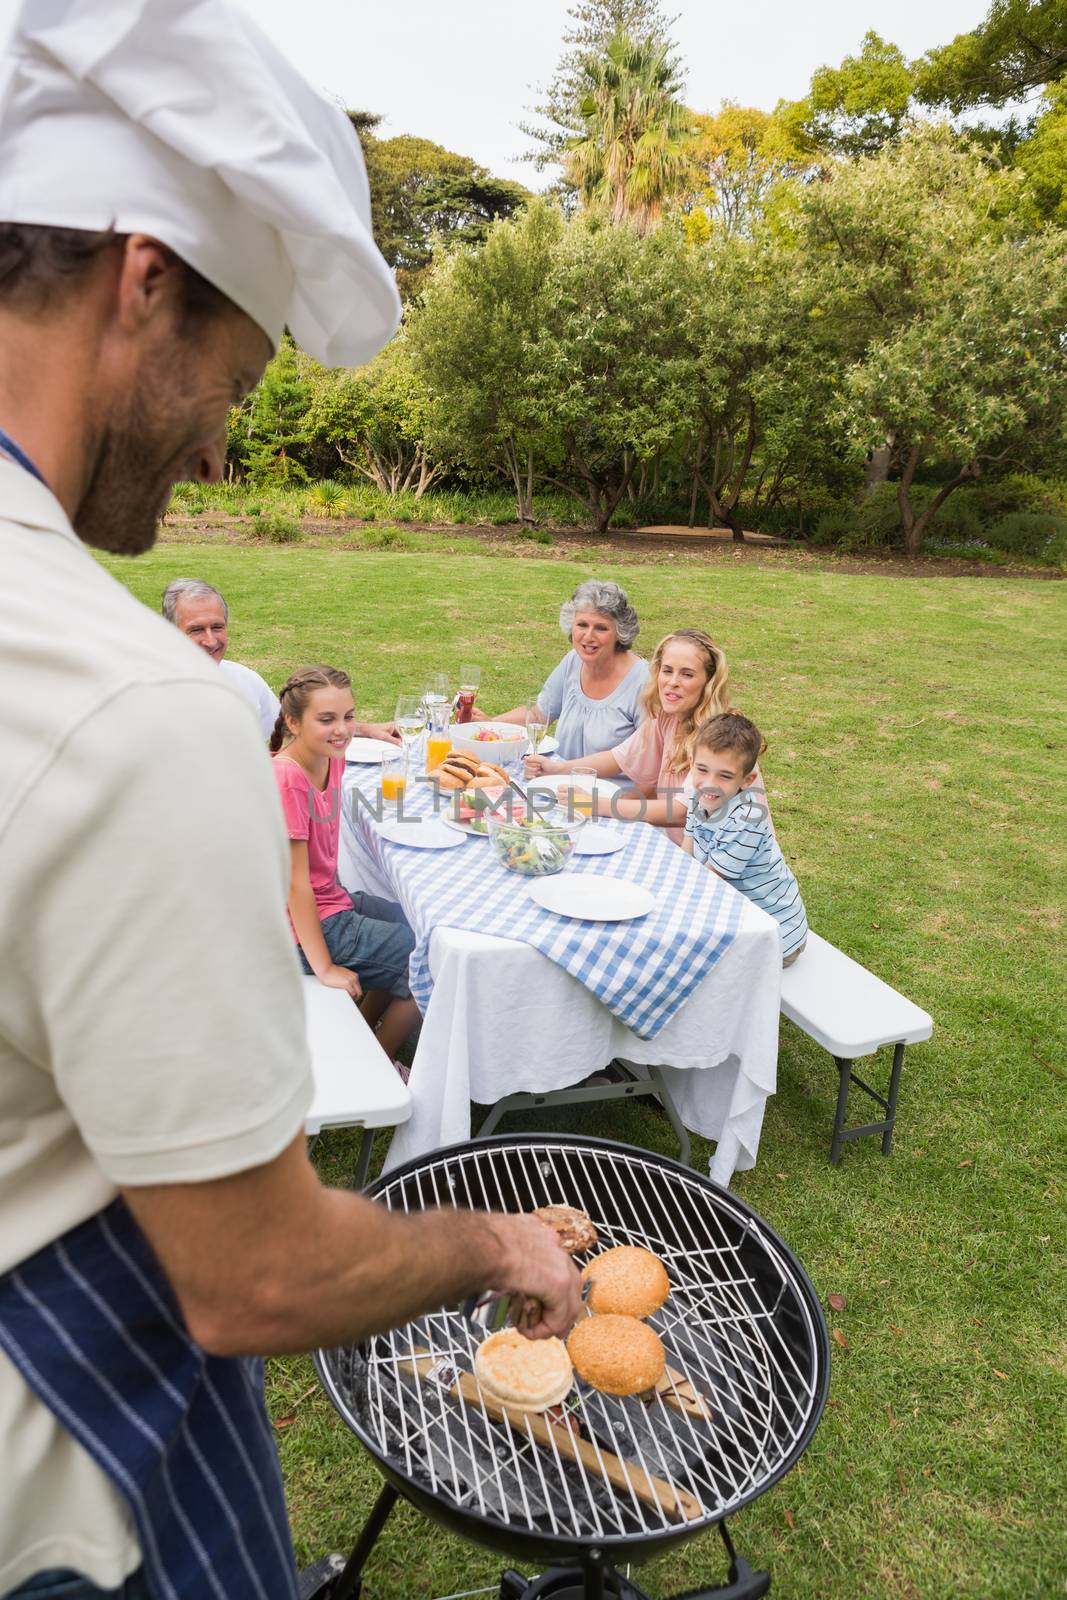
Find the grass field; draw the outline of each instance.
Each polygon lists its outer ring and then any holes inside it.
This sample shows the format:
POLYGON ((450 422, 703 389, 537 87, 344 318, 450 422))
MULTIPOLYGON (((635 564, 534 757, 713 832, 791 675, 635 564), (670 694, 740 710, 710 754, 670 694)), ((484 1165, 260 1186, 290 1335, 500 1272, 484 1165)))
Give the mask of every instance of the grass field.
MULTIPOLYGON (((1067 1033, 1064 1010, 1067 587, 1047 581, 850 576, 798 566, 597 566, 626 585, 642 619, 642 649, 673 625, 704 625, 728 652, 736 701, 762 726, 770 748, 763 764, 782 841, 799 877, 813 926, 925 1007, 935 1018, 934 1040, 908 1053, 892 1158, 871 1139, 849 1147, 836 1172, 826 1162, 836 1076, 826 1055, 783 1022, 777 1094, 768 1105, 758 1166, 734 1185, 795 1247, 822 1297, 841 1295, 829 1409, 799 1467, 731 1524, 739 1548, 792 1600, 1042 1599, 1067 1593, 1067 1276, 1065 1256, 1067 1033)), ((199 575, 224 590, 232 609, 231 653, 277 684, 293 666, 319 659, 351 669, 362 714, 387 716, 399 691, 421 689, 426 670, 482 661, 482 705, 500 710, 534 692, 563 650, 555 614, 588 566, 516 557, 188 547, 169 543, 144 559, 107 564, 152 607, 169 577, 199 575)), ((352 1544, 378 1483, 366 1457, 319 1392, 307 1360, 272 1363, 268 1377, 300 1560, 352 1544)), ((493 1583, 503 1562, 441 1533, 404 1506, 393 1517, 366 1572, 366 1600, 442 1595, 493 1583)), ((639 1579, 655 1595, 722 1581, 726 1570, 713 1534, 644 1569, 639 1579)), ((666 1123, 633 1105, 568 1116, 568 1125, 670 1150, 666 1123)), ((352 1143, 340 1134, 321 1144, 323 1172, 344 1181, 352 1143)))

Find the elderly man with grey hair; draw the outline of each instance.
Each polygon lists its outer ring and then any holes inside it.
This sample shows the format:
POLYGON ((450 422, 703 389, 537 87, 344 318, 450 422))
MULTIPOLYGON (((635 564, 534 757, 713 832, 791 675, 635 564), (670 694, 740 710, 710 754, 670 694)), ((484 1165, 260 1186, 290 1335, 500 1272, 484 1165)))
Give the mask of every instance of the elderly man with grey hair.
MULTIPOLYGON (((265 680, 250 667, 227 659, 229 607, 223 595, 208 583, 198 579, 178 578, 168 584, 162 596, 162 614, 217 664, 224 675, 251 705, 256 713, 264 740, 269 740, 280 711, 279 700, 265 680)), ((355 723, 354 734, 400 744, 399 735, 394 723, 355 723)))
POLYGON ((509 722, 557 722, 556 734, 561 758, 568 760, 615 747, 635 732, 642 718, 640 696, 648 676, 648 664, 631 649, 639 630, 638 618, 623 589, 612 581, 591 579, 581 583, 560 611, 560 626, 572 647, 551 673, 537 696, 537 717, 532 706, 518 706, 494 720, 509 722))

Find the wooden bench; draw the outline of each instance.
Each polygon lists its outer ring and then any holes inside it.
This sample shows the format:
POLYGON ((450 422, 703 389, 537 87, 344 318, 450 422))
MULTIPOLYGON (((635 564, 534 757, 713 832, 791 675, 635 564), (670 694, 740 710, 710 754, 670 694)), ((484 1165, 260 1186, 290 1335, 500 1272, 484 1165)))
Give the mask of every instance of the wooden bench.
POLYGON ((831 1054, 839 1070, 839 1088, 830 1155, 831 1164, 838 1165, 844 1143, 867 1135, 882 1134, 882 1155, 890 1154, 905 1046, 928 1039, 934 1027, 930 1016, 872 973, 810 930, 805 951, 793 965, 782 970, 781 1012, 831 1054), (855 1061, 888 1045, 895 1047, 887 1093, 883 1096, 854 1072, 855 1061), (845 1127, 850 1085, 855 1084, 884 1110, 883 1119, 856 1127, 845 1127))
POLYGON ((374 1133, 380 1127, 394 1127, 410 1119, 412 1096, 364 1018, 346 992, 325 987, 316 977, 303 977, 307 1037, 311 1055, 315 1087, 314 1098, 305 1120, 305 1132, 313 1141, 325 1127, 359 1127, 363 1130, 353 1187, 362 1188, 366 1180, 374 1133))

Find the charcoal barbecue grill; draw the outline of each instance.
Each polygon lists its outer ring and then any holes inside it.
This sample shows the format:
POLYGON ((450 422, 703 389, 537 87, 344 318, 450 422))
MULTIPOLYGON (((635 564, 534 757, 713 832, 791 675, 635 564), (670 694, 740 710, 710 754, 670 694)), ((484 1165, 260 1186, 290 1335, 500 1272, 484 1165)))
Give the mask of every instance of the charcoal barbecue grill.
POLYGON ((648 1600, 620 1570, 718 1525, 730 1560, 729 1584, 703 1593, 725 1600, 755 1600, 771 1583, 736 1555, 724 1520, 773 1485, 799 1458, 820 1420, 828 1385, 829 1347, 822 1310, 806 1272, 784 1243, 747 1204, 694 1171, 655 1154, 597 1139, 531 1135, 481 1140, 434 1152, 378 1180, 367 1192, 396 1211, 415 1212, 435 1206, 524 1212, 549 1203, 585 1209, 599 1229, 598 1249, 621 1244, 643 1245, 664 1260, 671 1282, 670 1298, 649 1321, 663 1338, 669 1372, 652 1396, 618 1399, 578 1382, 562 1408, 544 1418, 495 1411, 482 1402, 471 1374, 477 1344, 502 1320, 503 1300, 440 1311, 361 1344, 318 1352, 316 1370, 336 1409, 376 1462, 386 1482, 348 1563, 319 1564, 304 1592, 321 1600, 356 1600, 362 1568, 398 1494, 466 1540, 547 1568, 533 1581, 507 1570, 501 1578, 500 1600, 648 1600))

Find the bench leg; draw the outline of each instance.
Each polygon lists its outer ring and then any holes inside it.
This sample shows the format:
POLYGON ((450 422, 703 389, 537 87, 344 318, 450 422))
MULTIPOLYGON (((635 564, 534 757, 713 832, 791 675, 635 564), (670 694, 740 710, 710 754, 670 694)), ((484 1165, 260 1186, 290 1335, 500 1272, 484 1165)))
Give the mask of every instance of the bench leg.
POLYGON ((882 1154, 890 1155, 905 1048, 903 1040, 895 1045, 887 1098, 883 1096, 853 1070, 855 1062, 838 1057, 833 1058, 839 1072, 839 1086, 830 1155, 831 1165, 839 1165, 842 1145, 846 1142, 869 1135, 882 1134, 882 1154), (886 1113, 882 1120, 851 1128, 846 1128, 846 1120, 849 1091, 853 1082, 886 1113))
POLYGON ((905 1047, 905 1043, 901 1041, 895 1045, 886 1109, 886 1120, 887 1126, 882 1141, 882 1153, 887 1156, 890 1154, 905 1047))
POLYGON ((840 1161, 853 1062, 842 1058, 834 1057, 840 1076, 830 1155, 831 1164, 836 1167, 840 1161))

